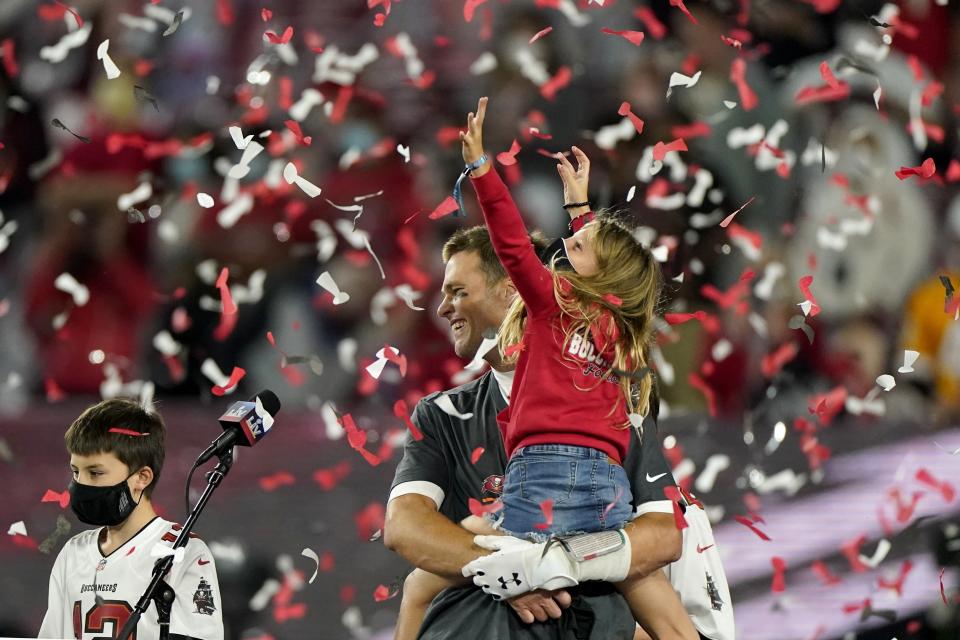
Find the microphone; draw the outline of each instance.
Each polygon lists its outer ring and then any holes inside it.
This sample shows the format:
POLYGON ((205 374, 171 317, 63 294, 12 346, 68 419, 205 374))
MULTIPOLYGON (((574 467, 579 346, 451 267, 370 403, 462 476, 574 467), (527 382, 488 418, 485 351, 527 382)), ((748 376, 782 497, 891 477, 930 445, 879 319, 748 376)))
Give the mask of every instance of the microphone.
POLYGON ((230 450, 235 446, 252 446, 266 435, 272 427, 274 418, 281 408, 281 404, 275 393, 269 390, 264 390, 247 401, 237 401, 218 419, 225 432, 215 439, 197 459, 196 466, 202 464, 215 455, 220 455, 230 450))

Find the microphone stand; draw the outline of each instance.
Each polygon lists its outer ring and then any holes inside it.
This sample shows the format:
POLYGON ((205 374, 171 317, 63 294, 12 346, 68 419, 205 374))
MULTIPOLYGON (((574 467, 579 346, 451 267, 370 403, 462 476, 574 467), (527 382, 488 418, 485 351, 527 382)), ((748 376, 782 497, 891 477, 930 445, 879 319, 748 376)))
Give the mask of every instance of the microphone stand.
MULTIPOLYGON (((160 629, 159 640, 168 640, 171 613, 174 600, 176 596, 173 589, 163 580, 174 564, 174 555, 172 554, 158 560, 154 566, 152 578, 129 618, 117 636, 118 640, 128 640, 135 631, 141 617, 149 607, 151 602, 156 604, 160 629)), ((219 462, 214 469, 206 474, 207 486, 182 527, 172 547, 174 551, 186 545, 193 527, 214 491, 220 484, 229 471, 233 463, 233 451, 231 447, 226 451, 218 454, 219 462)))

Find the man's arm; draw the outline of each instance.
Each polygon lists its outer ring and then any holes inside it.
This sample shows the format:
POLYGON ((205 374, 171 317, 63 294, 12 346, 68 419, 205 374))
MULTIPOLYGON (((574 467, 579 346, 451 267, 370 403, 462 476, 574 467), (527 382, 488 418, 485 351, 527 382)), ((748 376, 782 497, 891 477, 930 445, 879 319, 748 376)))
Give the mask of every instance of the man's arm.
POLYGON ((388 501, 383 531, 383 540, 386 547, 403 557, 417 567, 439 576, 468 584, 469 580, 462 576, 461 570, 464 565, 482 555, 491 553, 473 543, 474 535, 438 512, 436 504, 428 497, 415 493, 408 493, 388 501))

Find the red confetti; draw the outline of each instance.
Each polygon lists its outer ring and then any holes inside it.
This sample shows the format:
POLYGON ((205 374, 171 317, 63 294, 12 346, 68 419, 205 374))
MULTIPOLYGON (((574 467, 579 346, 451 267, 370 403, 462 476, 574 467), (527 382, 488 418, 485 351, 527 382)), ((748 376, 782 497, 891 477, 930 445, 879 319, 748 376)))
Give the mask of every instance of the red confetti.
POLYGON ((273 13, 270 9, 262 8, 261 11, 261 17, 264 22, 268 22, 273 18, 273 13))
POLYGON ((741 58, 736 58, 731 65, 731 70, 730 79, 736 84, 740 98, 741 105, 745 111, 750 111, 758 105, 758 99, 755 93, 746 81, 746 62, 741 58))
POLYGON ((824 586, 830 586, 841 583, 841 579, 830 571, 830 570, 824 562, 817 560, 812 563, 812 569, 817 576, 822 582, 824 586))
POLYGON ((684 139, 678 139, 669 143, 657 142, 653 149, 653 158, 657 161, 662 161, 667 153, 673 151, 687 151, 688 149, 684 139))
POLYGON ((644 25, 647 30, 654 39, 663 39, 666 35, 667 31, 665 26, 659 20, 651 9, 647 6, 641 6, 634 10, 634 16, 638 18, 644 25))
POLYGON ((521 149, 521 148, 517 140, 515 138, 512 143, 509 151, 498 153, 496 158, 499 163, 505 166, 513 165, 517 163, 516 156, 521 149))
POLYGON ((529 41, 529 45, 530 44, 552 32, 553 28, 552 26, 543 29, 535 34, 529 41))
POLYGON ((753 196, 745 203, 739 208, 735 211, 730 214, 721 222, 719 226, 725 228, 730 224, 735 216, 741 211, 755 200, 756 196, 753 196))
POLYGON ((621 298, 611 293, 606 293, 608 294, 604 294, 603 299, 612 305, 619 307, 622 306, 623 302, 621 298))
POLYGON ((463 14, 466 22, 472 22, 476 9, 488 0, 466 0, 464 5, 463 14))
POLYGON ((237 311, 237 306, 233 299, 227 282, 229 275, 229 269, 224 266, 216 282, 216 287, 220 290, 221 296, 223 314, 235 314, 237 311))
POLYGON ((342 461, 332 468, 320 469, 314 472, 313 477, 314 481, 325 491, 331 490, 350 473, 350 463, 347 461, 342 461))
POLYGON ((926 107, 931 105, 933 101, 943 93, 946 87, 942 83, 934 81, 930 81, 925 87, 922 93, 921 98, 922 105, 926 107))
POLYGON ((62 401, 67 396, 62 390, 54 379, 49 377, 44 378, 45 394, 46 400, 51 403, 62 401))
POLYGON ((623 488, 618 488, 613 501, 605 506, 603 513, 604 517, 613 509, 620 500, 623 494, 623 488))
POLYGON ((515 344, 507 346, 504 350, 504 356, 509 358, 518 353, 524 350, 525 345, 522 341, 515 344))
POLYGON ((890 589, 896 592, 899 598, 902 594, 903 585, 909 573, 913 567, 913 563, 908 559, 903 561, 898 575, 893 581, 889 581, 882 577, 878 581, 878 587, 883 588, 890 589))
POLYGON ((643 42, 645 35, 643 32, 630 30, 615 30, 607 28, 601 29, 602 33, 610 35, 620 36, 624 38, 637 47, 643 42))
POLYGON ((269 41, 274 44, 281 45, 289 43, 293 35, 293 26, 288 26, 284 31, 282 35, 278 35, 272 31, 266 31, 265 34, 269 41))
POLYGON ((638 134, 642 134, 644 127, 644 121, 634 114, 629 103, 623 101, 618 110, 618 114, 629 118, 633 124, 638 134))
POLYGON ((784 573, 786 569, 786 561, 781 557, 775 556, 770 559, 774 570, 774 575, 772 580, 771 591, 774 593, 781 593, 786 590, 784 573))
POLYGON ((479 501, 472 497, 468 499, 468 507, 471 514, 478 517, 483 517, 485 514, 497 512, 503 508, 503 503, 498 500, 486 505, 484 505, 479 501))
POLYGON ((940 492, 945 502, 953 502, 956 496, 956 492, 952 484, 947 481, 941 481, 937 479, 925 468, 921 468, 917 472, 915 476, 918 481, 940 492))
POLYGON ((372 502, 355 514, 354 519, 359 538, 365 541, 369 540, 381 532, 384 525, 385 517, 385 505, 379 502, 372 502))
POLYGON ((51 21, 60 20, 66 13, 67 9, 65 5, 59 3, 49 4, 51 5, 43 4, 38 5, 37 10, 37 14, 40 19, 46 21, 51 21))
POLYGON ((755 526, 753 521, 743 516, 738 515, 734 516, 736 521, 743 525, 747 527, 763 540, 765 541, 769 541, 772 539, 769 536, 755 526))
POLYGON ((295 477, 287 471, 281 471, 269 476, 261 477, 259 480, 260 487, 267 492, 272 492, 283 486, 291 486, 295 484, 295 477))
POLYGON ((867 541, 867 534, 861 534, 860 536, 843 544, 841 550, 851 567, 852 571, 859 573, 867 571, 870 568, 860 560, 860 547, 867 541))
POLYGON ((720 37, 723 42, 728 45, 737 49, 741 49, 743 44, 740 40, 721 34, 720 37))
POLYGON ((61 508, 66 508, 70 502, 70 498, 69 491, 57 492, 48 489, 41 499, 41 503, 54 502, 58 502, 61 508))
POLYGON ((403 421, 414 439, 418 441, 423 439, 422 433, 412 421, 410 417, 409 408, 405 400, 396 400, 393 407, 394 415, 403 421))
POLYGON ((707 122, 698 121, 687 125, 680 125, 674 126, 671 130, 671 135, 675 138, 679 138, 690 139, 710 136, 712 132, 711 126, 707 122))
POLYGON ((217 0, 216 10, 218 22, 222 25, 227 26, 231 25, 234 21, 234 14, 231 0, 217 0))
POLYGON ((15 53, 15 44, 13 38, 5 38, 0 45, 0 50, 2 50, 3 64, 8 77, 13 78, 17 77, 19 73, 19 66, 16 60, 15 53))
POLYGON ((458 210, 457 202, 452 196, 448 196, 428 215, 429 219, 438 219, 453 213, 458 210))
POLYGON ((815 299, 810 289, 813 279, 813 275, 808 275, 800 278, 798 285, 804 295, 805 299, 811 303, 811 306, 808 315, 811 317, 815 316, 820 312, 820 308, 815 299))
POLYGON ((150 433, 143 433, 130 429, 119 427, 112 427, 108 429, 108 433, 115 433, 128 436, 135 437, 139 437, 148 436, 150 433))
POLYGON ((338 421, 344 429, 347 434, 348 442, 352 448, 362 455, 367 462, 372 466, 376 466, 380 464, 381 460, 376 456, 365 449, 364 446, 367 440, 366 432, 358 429, 355 424, 350 414, 345 414, 342 418, 338 418, 338 421))
POLYGON ((476 447, 472 452, 470 457, 471 463, 475 465, 478 461, 482 454, 484 453, 485 449, 484 447, 476 447))
POLYGON ((704 322, 707 316, 706 312, 701 310, 693 313, 668 313, 664 315, 664 318, 667 323, 671 325, 683 324, 694 319, 704 322))
POLYGON ((907 167, 903 166, 895 172, 896 177, 901 180, 907 179, 908 177, 917 176, 927 179, 931 178, 936 172, 936 166, 933 158, 926 158, 922 164, 916 167, 907 167))
POLYGON ((694 25, 698 24, 697 20, 695 19, 685 5, 683 0, 669 0, 670 6, 676 7, 680 9, 689 19, 694 25))
MULTIPOLYGON (((55 0, 56 4, 63 8, 64 12, 69 12, 74 18, 76 22, 78 28, 82 28, 84 24, 83 20, 77 11, 73 8, 63 3, 58 0, 55 0)), ((62 12, 60 15, 63 16, 62 12)))
POLYGON ((373 595, 375 602, 381 602, 393 598, 399 593, 399 589, 395 588, 392 590, 388 587, 380 583, 376 588, 373 595))
POLYGON ((553 499, 547 499, 540 503, 540 507, 545 517, 545 521, 541 523, 535 523, 534 527, 541 531, 549 528, 553 523, 553 499))
POLYGON ((228 380, 224 386, 216 385, 211 388, 211 393, 216 396, 221 397, 231 390, 235 388, 241 379, 242 380, 246 373, 245 369, 235 366, 232 371, 228 380))
POLYGON ((782 368, 796 357, 800 350, 794 342, 785 342, 778 347, 775 351, 763 357, 761 364, 761 371, 766 378, 773 378, 782 368))
POLYGON ((570 67, 563 65, 550 80, 543 84, 540 88, 541 95, 546 99, 550 101, 554 100, 558 91, 568 86, 572 78, 572 73, 570 67))
POLYGON ((716 417, 717 413, 715 391, 695 372, 691 372, 688 377, 688 381, 691 386, 703 393, 708 406, 708 412, 711 417, 716 417))
POLYGON ((843 410, 848 393, 844 386, 840 385, 825 393, 815 395, 809 400, 808 409, 810 413, 818 416, 822 425, 827 426, 840 411, 843 410))
POLYGON ((301 128, 298 122, 294 120, 285 120, 284 123, 287 128, 293 133, 299 143, 305 146, 309 146, 312 141, 312 137, 303 135, 301 128))
POLYGON ((679 502, 681 498, 680 488, 672 485, 667 485, 663 490, 666 497, 672 502, 674 519, 676 528, 681 531, 689 526, 685 518, 683 511, 680 506, 679 502))

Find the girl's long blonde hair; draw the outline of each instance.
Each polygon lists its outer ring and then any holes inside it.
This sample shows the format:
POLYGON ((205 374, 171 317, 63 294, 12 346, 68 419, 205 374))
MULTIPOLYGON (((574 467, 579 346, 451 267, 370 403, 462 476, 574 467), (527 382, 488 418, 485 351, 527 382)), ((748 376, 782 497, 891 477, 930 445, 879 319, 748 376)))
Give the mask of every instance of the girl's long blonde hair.
MULTIPOLYGON (((651 252, 636 240, 628 227, 608 214, 602 214, 584 227, 593 229, 593 245, 598 270, 590 276, 583 276, 572 270, 557 272, 554 262, 550 266, 553 276, 554 293, 561 311, 560 321, 564 336, 563 351, 565 359, 574 361, 566 352, 573 336, 580 335, 585 342, 594 342, 591 327, 599 327, 603 330, 598 337, 612 342, 613 356, 597 384, 603 384, 617 370, 628 373, 643 371, 649 364, 648 350, 653 336, 655 315, 659 305, 663 284, 661 271, 651 252)), ((526 309, 522 299, 517 296, 499 330, 499 349, 506 363, 517 359, 516 346, 521 342, 526 320, 526 309)), ((641 376, 619 375, 619 382, 628 412, 645 416, 649 415, 653 373, 641 376)), ((598 355, 605 350, 603 344, 594 344, 598 355)), ((617 410, 615 404, 607 415, 611 415, 617 410)))

